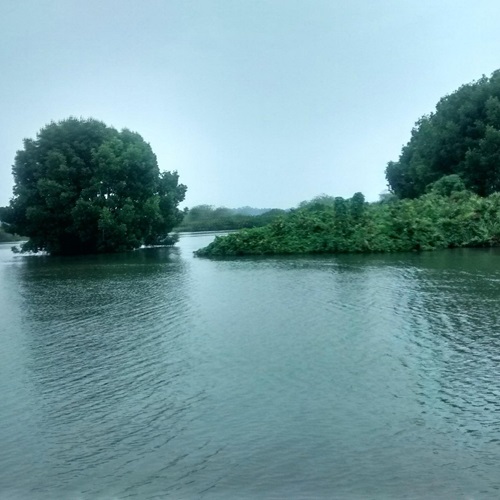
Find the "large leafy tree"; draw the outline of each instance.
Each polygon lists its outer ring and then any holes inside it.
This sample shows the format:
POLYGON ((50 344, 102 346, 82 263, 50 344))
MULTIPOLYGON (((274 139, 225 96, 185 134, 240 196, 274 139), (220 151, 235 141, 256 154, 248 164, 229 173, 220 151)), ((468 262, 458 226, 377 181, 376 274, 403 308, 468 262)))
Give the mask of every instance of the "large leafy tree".
POLYGON ((29 237, 29 241, 22 246, 24 251, 44 250, 52 254, 79 254, 124 251, 145 245, 160 244, 166 240, 170 230, 182 220, 182 212, 176 207, 184 199, 186 187, 178 182, 178 174, 174 172, 160 172, 156 157, 148 143, 138 134, 126 129, 119 131, 97 120, 70 118, 59 122, 53 122, 41 129, 35 139, 26 139, 22 150, 17 152, 13 169, 15 183, 14 194, 9 207, 1 208, 0 215, 9 231, 29 237))
POLYGON ((462 86, 453 93, 442 98, 438 103, 434 112, 421 118, 416 124, 412 132, 410 141, 403 147, 398 161, 388 163, 386 170, 386 177, 391 191, 403 198, 415 198, 430 190, 432 184, 444 176, 459 175, 467 188, 483 197, 500 190, 500 69, 489 78, 485 76, 474 82, 462 86))

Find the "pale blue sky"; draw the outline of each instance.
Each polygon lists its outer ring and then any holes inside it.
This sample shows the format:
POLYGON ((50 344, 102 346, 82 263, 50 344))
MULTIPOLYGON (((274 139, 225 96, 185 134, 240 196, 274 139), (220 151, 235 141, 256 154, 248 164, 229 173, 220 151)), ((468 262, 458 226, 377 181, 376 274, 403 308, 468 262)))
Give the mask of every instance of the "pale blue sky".
POLYGON ((396 160, 417 118, 433 110, 438 99, 458 87, 500 67, 500 2, 494 0, 463 1, 459 0, 299 0, 0 0, 0 206, 8 203, 12 190, 11 165, 24 137, 33 137, 46 123, 72 116, 94 117, 118 128, 127 127, 140 133, 153 147, 162 170, 177 170, 188 189, 185 205, 208 204, 229 206, 290 207, 321 193, 348 197, 360 190, 372 201, 385 189, 384 169, 388 160, 396 160))

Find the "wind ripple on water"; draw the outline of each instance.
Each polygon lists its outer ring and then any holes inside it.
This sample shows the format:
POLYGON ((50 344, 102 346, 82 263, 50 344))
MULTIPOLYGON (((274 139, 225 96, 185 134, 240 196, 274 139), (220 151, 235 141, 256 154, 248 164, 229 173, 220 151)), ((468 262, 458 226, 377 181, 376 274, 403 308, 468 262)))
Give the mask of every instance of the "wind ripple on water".
POLYGON ((2 371, 13 378, 14 384, 3 383, 4 407, 0 418, 17 432, 3 432, 0 484, 14 499, 16 484, 37 498, 69 497, 96 498, 365 498, 494 497, 500 486, 497 473, 500 442, 498 362, 500 358, 498 269, 488 254, 455 253, 401 256, 354 256, 206 261, 172 251, 165 254, 142 252, 127 257, 65 261, 24 260, 22 265, 10 264, 3 276, 15 276, 8 297, 17 330, 4 330, 6 353, 2 371))

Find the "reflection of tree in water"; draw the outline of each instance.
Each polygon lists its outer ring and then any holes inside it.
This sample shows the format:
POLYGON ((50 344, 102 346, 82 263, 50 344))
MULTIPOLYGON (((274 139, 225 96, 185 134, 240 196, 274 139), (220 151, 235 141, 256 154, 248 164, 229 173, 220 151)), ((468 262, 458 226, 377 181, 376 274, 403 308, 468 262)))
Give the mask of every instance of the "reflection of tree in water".
MULTIPOLYGON (((47 469, 49 476, 44 479, 50 489, 50 473, 58 474, 57 484, 68 483, 78 488, 78 480, 91 493, 94 479, 99 476, 100 486, 123 475, 122 485, 127 486, 127 477, 155 472, 191 450, 185 446, 180 451, 179 446, 184 431, 197 412, 187 411, 193 403, 203 399, 203 388, 190 382, 193 363, 186 336, 189 332, 190 305, 186 287, 189 276, 186 262, 180 259, 177 249, 144 249, 125 254, 75 258, 26 258, 20 271, 26 317, 25 324, 29 356, 28 369, 35 397, 39 404, 40 424, 48 444, 47 469)), ((185 472, 180 465, 178 475, 185 472)))
MULTIPOLYGON (((21 270, 21 280, 28 323, 33 334, 30 339, 36 357, 37 351, 48 348, 48 352, 35 359, 37 368, 47 357, 60 356, 58 365, 67 360, 71 371, 71 360, 84 358, 97 367, 101 364, 101 357, 117 356, 126 351, 129 342, 145 324, 154 328, 162 326, 168 328, 170 324, 162 324, 162 311, 183 300, 183 264, 168 250, 155 249, 124 254, 76 258, 27 258, 21 270)), ((63 366, 59 366, 54 378, 59 378, 63 366)))

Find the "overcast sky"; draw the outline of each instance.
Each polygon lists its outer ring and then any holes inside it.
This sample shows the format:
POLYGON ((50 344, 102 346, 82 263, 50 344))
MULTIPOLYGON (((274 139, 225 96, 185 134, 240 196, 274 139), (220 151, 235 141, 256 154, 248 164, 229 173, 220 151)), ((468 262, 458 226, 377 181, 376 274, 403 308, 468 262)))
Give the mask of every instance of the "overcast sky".
POLYGON ((12 193, 11 165, 24 137, 33 137, 45 124, 72 116, 97 118, 119 129, 125 127, 140 133, 153 148, 162 170, 178 170, 182 182, 188 186, 186 206, 201 204, 288 208, 322 193, 347 197, 360 190, 372 201, 386 188, 384 170, 388 160, 396 160, 417 118, 433 110, 438 99, 462 85, 500 68, 500 1, 494 0, 154 0, 0 0, 0 205, 6 205, 12 193))

